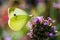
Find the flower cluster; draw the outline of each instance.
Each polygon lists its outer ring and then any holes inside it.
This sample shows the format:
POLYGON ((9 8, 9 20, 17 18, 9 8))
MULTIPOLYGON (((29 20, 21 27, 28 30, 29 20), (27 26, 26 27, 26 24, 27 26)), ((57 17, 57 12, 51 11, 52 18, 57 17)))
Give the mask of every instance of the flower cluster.
POLYGON ((42 16, 38 17, 37 17, 33 19, 33 20, 28 23, 28 25, 30 28, 30 32, 28 34, 30 37, 31 38, 35 40, 41 40, 49 38, 54 37, 54 36, 56 33, 56 31, 55 20, 52 20, 50 17, 46 18, 45 18, 42 16))

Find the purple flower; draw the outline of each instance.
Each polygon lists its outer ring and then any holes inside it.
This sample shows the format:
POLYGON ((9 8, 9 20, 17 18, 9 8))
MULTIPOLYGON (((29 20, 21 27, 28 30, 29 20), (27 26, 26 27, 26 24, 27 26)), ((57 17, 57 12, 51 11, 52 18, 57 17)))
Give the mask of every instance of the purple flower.
POLYGON ((34 23, 38 23, 39 21, 38 17, 37 19, 36 17, 33 21, 34 23))
POLYGON ((52 20, 52 23, 55 23, 55 20, 52 20))
POLYGON ((55 3, 53 3, 53 7, 56 8, 57 8, 57 4, 55 3))
POLYGON ((49 36, 52 37, 53 37, 53 33, 49 33, 49 36))
POLYGON ((38 15, 37 19, 38 18, 41 23, 44 19, 43 16, 39 17, 38 15))
POLYGON ((60 3, 53 3, 53 7, 56 8, 60 8, 60 3))
POLYGON ((45 25, 47 25, 46 21, 44 24, 45 25))
MULTIPOLYGON (((28 34, 29 36, 33 38, 35 37, 38 37, 38 35, 41 37, 40 35, 43 34, 42 36, 47 36, 47 38, 54 37, 54 33, 56 31, 56 26, 54 25, 55 20, 52 20, 49 16, 48 19, 44 18, 43 16, 40 16, 40 17, 39 16, 30 21, 29 26, 30 26, 30 32, 28 34), (45 26, 47 26, 45 27, 45 26), (34 35, 32 36, 32 35, 34 35), (45 34, 45 35, 44 34, 45 34)), ((42 37, 43 39, 44 37, 42 37)))
POLYGON ((48 19, 48 20, 52 20, 49 16, 48 19))
POLYGON ((54 31, 56 31, 56 26, 54 26, 54 31))

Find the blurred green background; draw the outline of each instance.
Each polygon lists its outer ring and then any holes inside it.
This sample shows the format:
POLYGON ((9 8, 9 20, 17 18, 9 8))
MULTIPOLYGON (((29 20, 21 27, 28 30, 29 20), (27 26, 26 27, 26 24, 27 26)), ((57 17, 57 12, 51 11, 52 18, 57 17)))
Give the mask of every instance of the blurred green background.
MULTIPOLYGON (((27 24, 23 27, 21 31, 13 31, 13 30, 9 28, 8 23, 8 8, 11 8, 12 6, 12 8, 16 6, 17 7, 20 9, 21 9, 27 12, 28 15, 32 14, 33 15, 35 16, 33 17, 39 16, 50 17, 55 20, 56 20, 56 23, 55 23, 57 26, 57 31, 58 31, 55 37, 51 39, 48 40, 60 40, 60 0, 32 0, 36 3, 35 4, 33 3, 29 3, 29 1, 25 0, 16 0, 19 1, 20 4, 19 5, 13 4, 15 0, 0 0, 0 40, 22 40, 20 39, 27 35, 28 31, 29 33, 29 29, 27 25, 27 24)), ((31 0, 31 2, 32 2, 32 1, 31 0)))

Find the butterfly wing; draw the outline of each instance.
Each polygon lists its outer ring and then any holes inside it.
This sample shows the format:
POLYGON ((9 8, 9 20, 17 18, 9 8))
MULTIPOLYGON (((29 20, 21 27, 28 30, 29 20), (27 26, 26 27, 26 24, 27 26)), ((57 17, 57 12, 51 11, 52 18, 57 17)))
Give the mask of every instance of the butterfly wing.
POLYGON ((29 17, 25 11, 18 9, 16 9, 12 14, 12 11, 9 15, 9 19, 8 24, 11 29, 15 31, 17 31, 21 30, 24 25, 26 24, 29 19, 29 17), (16 16, 13 15, 16 14, 16 16))

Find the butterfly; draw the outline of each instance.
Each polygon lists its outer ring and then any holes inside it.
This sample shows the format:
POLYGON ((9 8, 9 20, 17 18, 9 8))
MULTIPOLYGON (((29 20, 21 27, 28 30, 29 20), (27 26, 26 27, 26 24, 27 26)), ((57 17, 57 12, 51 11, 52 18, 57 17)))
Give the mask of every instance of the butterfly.
POLYGON ((29 16, 26 12, 18 8, 13 8, 15 9, 11 8, 8 8, 8 18, 9 16, 8 24, 11 29, 15 31, 20 31, 25 25, 28 21, 30 17, 29 16))

